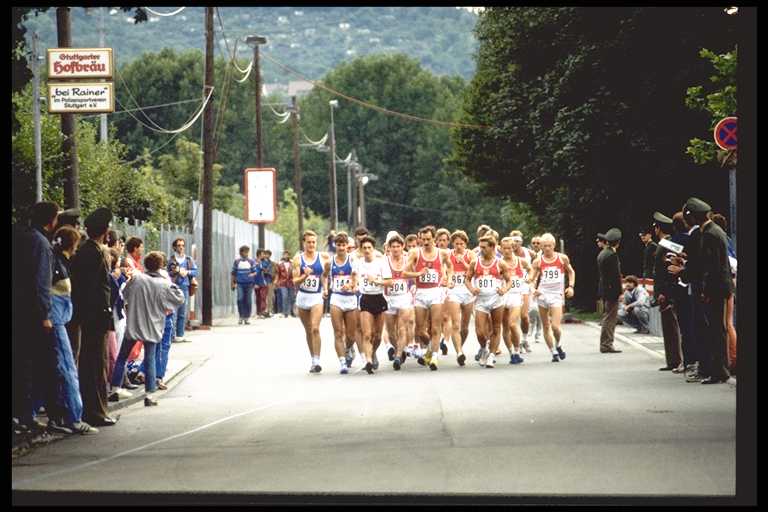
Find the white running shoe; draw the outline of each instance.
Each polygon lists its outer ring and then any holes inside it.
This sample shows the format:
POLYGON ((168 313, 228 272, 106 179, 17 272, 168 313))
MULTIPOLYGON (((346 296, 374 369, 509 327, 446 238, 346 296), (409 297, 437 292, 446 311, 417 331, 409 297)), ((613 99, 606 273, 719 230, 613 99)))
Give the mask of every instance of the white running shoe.
POLYGON ((117 394, 120 399, 128 399, 133 397, 132 393, 126 389, 121 387, 119 387, 115 390, 112 391, 117 394))
POLYGON ((488 368, 494 368, 495 366, 495 355, 491 353, 489 353, 486 359, 485 367, 488 368))
POLYGON ((482 348, 480 356, 479 361, 480 366, 485 367, 487 363, 487 361, 490 355, 490 351, 486 348, 482 348))

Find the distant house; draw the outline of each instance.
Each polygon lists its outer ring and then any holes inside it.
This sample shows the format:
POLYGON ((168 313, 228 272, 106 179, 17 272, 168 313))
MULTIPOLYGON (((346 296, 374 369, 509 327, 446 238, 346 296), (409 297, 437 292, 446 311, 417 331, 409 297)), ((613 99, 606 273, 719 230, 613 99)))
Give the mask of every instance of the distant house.
POLYGON ((302 96, 306 94, 311 91, 314 87, 312 83, 305 81, 291 81, 288 85, 288 96, 302 96))
POLYGON ((284 84, 264 84, 262 87, 262 95, 266 97, 275 94, 284 94, 288 92, 288 87, 284 84))

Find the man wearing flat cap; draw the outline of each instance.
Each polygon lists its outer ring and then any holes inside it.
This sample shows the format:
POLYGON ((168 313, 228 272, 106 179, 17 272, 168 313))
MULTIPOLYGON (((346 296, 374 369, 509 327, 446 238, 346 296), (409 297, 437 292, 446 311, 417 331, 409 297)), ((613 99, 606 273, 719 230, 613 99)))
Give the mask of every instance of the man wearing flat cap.
MULTIPOLYGON (((654 257, 654 263, 652 268, 654 283, 654 294, 659 304, 664 342, 666 365, 658 370, 664 371, 680 370, 682 359, 680 330, 677 315, 676 305, 673 299, 676 292, 677 278, 667 271, 668 262, 667 257, 669 250, 658 244, 654 257)), ((657 211, 653 214, 654 225, 653 223, 654 233, 661 244, 663 240, 669 239, 673 230, 673 220, 657 211)))
POLYGON ((109 276, 109 265, 105 255, 104 245, 112 216, 111 212, 106 208, 98 208, 84 220, 88 239, 80 248, 72 259, 72 297, 74 309, 72 322, 74 331, 79 331, 79 343, 73 340, 73 345, 77 344, 79 349, 75 356, 78 362, 79 378, 83 403, 83 420, 94 426, 112 426, 116 421, 107 415, 107 334, 112 317, 110 304, 111 292, 109 276))
POLYGON ((694 197, 686 202, 683 213, 699 225, 701 234, 694 259, 690 253, 684 270, 678 264, 669 267, 669 271, 694 285, 693 280, 698 281, 698 286, 694 287, 698 295, 698 302, 701 309, 701 320, 698 324, 697 333, 704 339, 701 348, 697 379, 703 384, 714 384, 726 382, 730 376, 727 367, 727 334, 725 322, 725 308, 727 300, 733 292, 733 284, 730 278, 730 264, 727 251, 727 238, 722 229, 709 219, 711 208, 706 202, 694 197), (693 273, 688 269, 693 266, 693 273))
POLYGON ((598 295, 602 299, 604 312, 601 324, 600 353, 617 353, 622 352, 614 348, 614 334, 618 316, 618 309, 619 299, 623 292, 620 267, 620 262, 617 252, 622 235, 620 230, 612 227, 606 234, 598 234, 598 239, 602 239, 607 242, 597 258, 599 277, 599 284, 598 295))

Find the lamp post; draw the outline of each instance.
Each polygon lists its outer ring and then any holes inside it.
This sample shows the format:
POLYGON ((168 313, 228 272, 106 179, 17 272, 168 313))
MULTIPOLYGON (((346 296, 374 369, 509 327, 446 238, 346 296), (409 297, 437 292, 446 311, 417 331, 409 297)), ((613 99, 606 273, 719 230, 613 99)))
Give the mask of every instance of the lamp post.
MULTIPOLYGON (((263 168, 262 126, 261 105, 261 81, 259 51, 259 46, 267 43, 267 38, 260 36, 253 35, 246 38, 246 43, 253 46, 254 51, 253 64, 255 91, 256 138, 256 168, 263 168)), ((265 225, 262 223, 258 223, 258 240, 259 248, 265 248, 265 225)))
POLYGON ((330 183, 331 219, 331 229, 336 231, 338 220, 337 188, 336 177, 336 156, 334 117, 334 110, 338 105, 338 100, 330 100, 329 103, 331 120, 330 137, 331 170, 330 183))

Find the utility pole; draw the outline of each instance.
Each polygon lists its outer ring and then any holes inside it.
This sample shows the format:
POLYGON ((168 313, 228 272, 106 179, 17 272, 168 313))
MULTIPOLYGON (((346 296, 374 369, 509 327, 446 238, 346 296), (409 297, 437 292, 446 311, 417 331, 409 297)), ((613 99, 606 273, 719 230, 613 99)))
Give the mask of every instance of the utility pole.
POLYGON ((36 167, 36 202, 42 202, 42 166, 41 143, 40 93, 39 80, 39 62, 40 58, 38 54, 38 36, 37 32, 33 32, 32 37, 32 56, 33 90, 33 108, 34 130, 34 144, 36 167))
POLYGON ((359 188, 360 219, 359 222, 362 227, 366 227, 366 212, 365 199, 364 188, 367 183, 368 179, 365 177, 363 177, 358 180, 359 188))
MULTIPOLYGON (((100 117, 100 143, 106 144, 108 139, 108 135, 107 114, 103 113, 100 117)), ((106 7, 99 8, 100 16, 100 28, 99 32, 100 36, 99 44, 101 48, 105 48, 105 13, 106 7)))
MULTIPOLYGON (((267 43, 267 38, 259 36, 250 36, 245 39, 248 44, 253 45, 254 51, 253 62, 253 66, 255 90, 256 139, 256 168, 263 168, 262 120, 261 111, 261 94, 262 84, 260 67, 259 46, 267 43)), ((258 239, 259 249, 265 248, 265 225, 262 223, 258 223, 258 239)))
POLYGON ((292 107, 291 111, 293 134, 293 155, 295 171, 294 180, 294 185, 297 196, 298 222, 298 227, 299 247, 301 247, 302 234, 304 230, 303 225, 303 200, 299 145, 299 111, 295 94, 292 98, 292 107))
POLYGON ((333 114, 334 108, 338 106, 338 101, 336 100, 329 101, 331 117, 330 138, 330 157, 331 161, 330 176, 330 193, 331 225, 330 229, 335 231, 337 229, 338 217, 337 191, 336 172, 336 151, 334 123, 334 118, 333 114))
POLYGON ((354 167, 356 164, 357 158, 355 149, 353 149, 351 153, 352 157, 350 162, 347 166, 347 200, 348 206, 347 219, 347 223, 350 229, 354 229, 354 218, 352 200, 352 182, 354 171, 354 167))
MULTIPOLYGON (((79 177, 79 166, 76 143, 76 126, 74 114, 64 112, 61 116, 61 128, 63 136, 62 149, 64 156, 64 195, 66 208, 80 208, 79 177)), ((68 48, 72 46, 70 11, 68 7, 57 7, 57 24, 58 46, 62 48, 68 48)))
MULTIPOLYGON (((213 172, 213 142, 212 138, 213 122, 213 95, 206 105, 203 119, 204 141, 203 206, 203 285, 202 289, 203 309, 202 326, 212 326, 213 287, 212 234, 213 172)), ((213 86, 213 75, 214 71, 213 60, 213 40, 214 36, 213 21, 213 7, 206 7, 205 26, 206 37, 204 94, 207 96, 213 86)))

